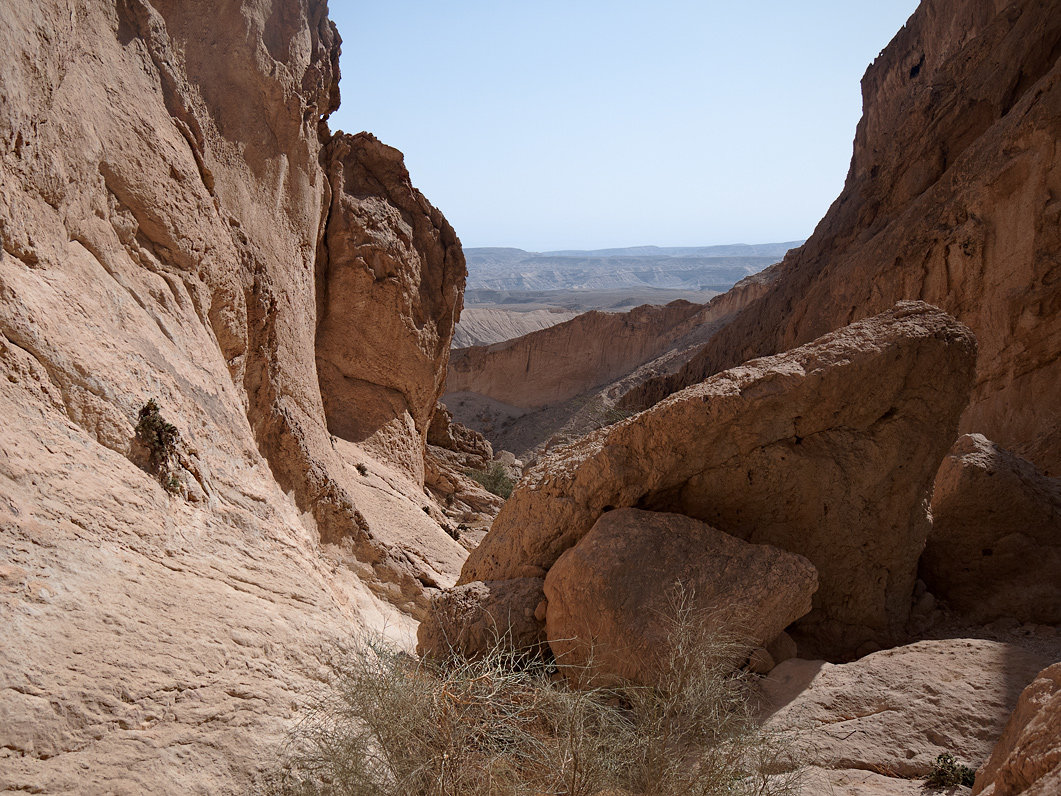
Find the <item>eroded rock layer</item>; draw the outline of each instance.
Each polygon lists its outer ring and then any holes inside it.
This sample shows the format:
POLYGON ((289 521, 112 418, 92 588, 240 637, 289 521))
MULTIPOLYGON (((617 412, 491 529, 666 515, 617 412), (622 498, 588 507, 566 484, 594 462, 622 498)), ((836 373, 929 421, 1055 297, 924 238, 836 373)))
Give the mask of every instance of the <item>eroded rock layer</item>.
POLYGON ((926 0, 868 70, 862 82, 864 114, 856 132, 853 157, 845 188, 806 244, 786 256, 778 278, 763 299, 748 307, 676 375, 651 382, 630 397, 630 405, 643 406, 747 359, 781 352, 856 320, 883 311, 900 299, 920 299, 941 307, 974 330, 981 351, 976 384, 961 430, 979 433, 1024 456, 1051 475, 1061 474, 1061 152, 1061 1, 1039 0, 999 3, 988 0, 926 0))
POLYGON ((409 185, 399 154, 364 136, 331 140, 324 120, 337 107, 339 40, 323 0, 214 3, 203 0, 10 0, 0 12, 0 557, 0 791, 136 793, 245 793, 334 651, 348 642, 352 628, 383 629, 406 645, 430 594, 452 583, 467 552, 446 530, 443 512, 424 492, 422 455, 460 298, 464 265, 452 229, 409 185), (349 375, 372 385, 370 410, 401 444, 377 445, 325 407, 337 396, 314 363, 346 367, 350 354, 335 337, 367 326, 387 328, 402 345, 389 364, 349 375), (156 405, 154 438, 135 431, 143 409, 156 405), (363 263, 383 280, 361 291, 363 263), (402 399, 376 400, 384 389, 402 399))

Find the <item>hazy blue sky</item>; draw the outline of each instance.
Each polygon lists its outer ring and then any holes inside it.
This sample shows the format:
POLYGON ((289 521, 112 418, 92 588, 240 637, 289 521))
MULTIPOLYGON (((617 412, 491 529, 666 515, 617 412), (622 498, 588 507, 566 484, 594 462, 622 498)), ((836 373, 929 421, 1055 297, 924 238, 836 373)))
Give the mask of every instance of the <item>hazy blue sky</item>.
POLYGON ((807 237, 842 187, 861 110, 860 77, 913 11, 917 0, 748 0, 744 2, 585 0, 487 1, 331 0, 331 14, 343 37, 341 109, 331 118, 332 129, 367 130, 403 151, 414 183, 451 220, 465 246, 515 246, 534 250, 641 245, 697 245, 783 241, 807 237))

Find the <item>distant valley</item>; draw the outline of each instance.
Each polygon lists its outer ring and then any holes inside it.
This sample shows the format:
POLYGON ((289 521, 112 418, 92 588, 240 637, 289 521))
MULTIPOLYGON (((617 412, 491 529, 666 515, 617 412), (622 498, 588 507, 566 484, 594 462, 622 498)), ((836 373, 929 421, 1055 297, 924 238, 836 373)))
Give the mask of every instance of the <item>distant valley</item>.
POLYGON ((671 290, 724 292, 741 279, 781 259, 788 250, 801 245, 802 240, 754 245, 741 244, 699 247, 663 247, 649 246, 581 251, 569 250, 538 253, 512 248, 465 248, 468 267, 467 295, 474 296, 477 291, 621 290, 650 288, 671 290))
POLYGON ((468 273, 464 302, 465 309, 453 340, 453 347, 500 342, 568 319, 574 315, 591 310, 622 312, 644 304, 662 305, 679 299, 702 305, 743 279, 782 259, 787 251, 802 244, 802 240, 776 243, 678 247, 645 246, 591 250, 567 250, 535 252, 503 247, 465 249, 468 273))

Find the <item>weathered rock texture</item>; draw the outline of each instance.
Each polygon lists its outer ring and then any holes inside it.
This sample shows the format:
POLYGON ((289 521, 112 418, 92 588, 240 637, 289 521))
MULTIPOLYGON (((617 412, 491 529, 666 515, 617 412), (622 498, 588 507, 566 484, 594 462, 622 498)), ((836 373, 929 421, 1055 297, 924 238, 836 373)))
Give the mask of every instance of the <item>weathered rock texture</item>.
POLYGON ((769 729, 797 731, 813 765, 831 769, 863 769, 898 777, 924 777, 939 754, 947 752, 974 768, 987 759, 1024 686, 1043 665, 1043 656, 1004 643, 974 639, 954 639, 920 642, 871 654, 857 661, 839 665, 795 658, 779 665, 762 682, 769 729))
POLYGON ((931 507, 933 524, 921 562, 921 574, 930 591, 973 621, 988 622, 1004 617, 1035 623, 1061 624, 1061 480, 1047 478, 1026 460, 1004 450, 981 435, 962 436, 942 463, 935 481, 931 507))
POLYGON ((1045 668, 1021 694, 1018 703, 988 761, 978 773, 973 793, 988 796, 1047 796, 1061 792, 1061 663, 1045 668))
POLYGON ((686 301, 676 301, 664 306, 643 305, 625 313, 587 312, 567 321, 509 341, 455 350, 450 360, 448 388, 450 392, 475 392, 513 406, 530 409, 561 402, 577 395, 589 388, 606 384, 666 350, 686 329, 684 324, 702 311, 702 306, 686 301))
POLYGON ((419 625, 417 650, 420 654, 447 658, 453 651, 469 658, 496 650, 535 654, 539 646, 544 643, 544 621, 536 616, 538 606, 543 600, 543 581, 539 578, 521 578, 504 581, 475 582, 456 587, 435 598, 428 616, 419 625))
POLYGON ((326 116, 338 106, 338 38, 322 0, 214 3, 203 0, 9 0, 0 13, 0 550, 0 790, 183 793, 243 793, 331 653, 354 628, 384 628, 405 640, 433 592, 452 583, 466 552, 440 525, 445 518, 425 493, 413 451, 422 450, 459 300, 461 258, 446 224, 409 186, 398 155, 365 136, 337 139, 322 156, 326 116), (153 396, 181 436, 171 494, 134 463, 133 426, 140 408, 153 396), (317 375, 316 361, 377 386, 360 386, 373 403, 360 407, 404 443, 363 445, 334 403, 348 386, 317 375), (389 370, 353 371, 336 329, 356 340, 380 324, 403 343, 389 370), (360 288, 363 268, 376 268, 386 285, 360 288), (387 390, 402 396, 384 407, 375 398, 387 390))
POLYGON ((981 350, 976 386, 960 428, 979 433, 1024 456, 1051 475, 1061 475, 1061 155, 1061 1, 1025 0, 1004 4, 989 0, 926 0, 868 70, 862 82, 864 114, 856 132, 853 157, 845 188, 806 244, 786 256, 778 278, 763 299, 750 306, 705 346, 680 374, 648 384, 630 403, 641 407, 749 358, 779 353, 856 320, 882 311, 901 299, 920 299, 941 307, 974 330, 981 350))
MULTIPOLYGON (((811 596, 817 586, 817 574, 806 558, 766 545, 751 545, 686 516, 625 508, 604 513, 580 542, 565 552, 549 570, 544 586, 547 601, 546 636, 557 661, 580 670, 592 666, 592 676, 599 680, 616 678, 646 684, 656 682, 659 664, 666 660, 670 637, 685 611, 700 625, 748 643, 748 649, 764 645, 811 608, 811 596)), ((746 652, 731 663, 735 667, 743 663, 746 652)))
POLYGON ((800 624, 827 655, 851 654, 866 640, 883 641, 901 629, 908 616, 919 556, 928 532, 927 500, 934 473, 956 435, 956 427, 973 378, 977 346, 969 330, 933 307, 905 302, 889 312, 855 324, 784 354, 744 364, 673 396, 642 413, 560 450, 532 469, 502 509, 485 539, 464 564, 460 582, 543 576, 559 557, 582 539, 605 510, 628 506, 687 514, 739 538, 802 554, 816 566, 821 581, 812 613, 800 624))
POLYGON ((317 261, 320 308, 317 332, 316 359, 329 430, 337 436, 380 450, 386 457, 399 460, 414 477, 422 480, 424 447, 430 420, 446 377, 445 365, 465 278, 465 262, 456 234, 440 213, 411 184, 401 153, 367 134, 334 136, 321 155, 329 176, 332 197, 321 254, 317 261))

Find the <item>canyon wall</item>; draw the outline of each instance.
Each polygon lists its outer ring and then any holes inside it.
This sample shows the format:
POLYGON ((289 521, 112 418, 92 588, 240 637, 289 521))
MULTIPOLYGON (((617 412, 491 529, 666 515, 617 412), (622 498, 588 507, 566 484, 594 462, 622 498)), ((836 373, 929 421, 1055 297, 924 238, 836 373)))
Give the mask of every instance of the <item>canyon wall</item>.
POLYGON ((608 384, 667 351, 697 335, 705 340, 707 330, 758 293, 767 278, 765 274, 746 278, 726 294, 702 306, 681 300, 662 306, 644 305, 624 313, 588 312, 564 322, 508 341, 454 350, 450 360, 447 393, 471 392, 523 409, 532 410, 563 402, 592 388, 608 384))
POLYGON ((406 645, 432 593, 454 580, 467 551, 447 533, 443 511, 423 490, 425 442, 461 301, 465 265, 454 231, 410 184, 399 154, 366 135, 332 137, 325 120, 338 104, 339 39, 322 0, 241 2, 194 0, 10 0, 0 14, 0 411, 0 622, 0 791, 135 793, 245 792, 326 670, 327 659, 360 629, 379 628, 406 645), (144 417, 168 434, 166 446, 145 432, 144 417), (386 333, 386 358, 375 348, 386 333))
POLYGON ((764 298, 746 309, 677 374, 647 383, 628 397, 627 405, 639 408, 749 358, 781 352, 858 319, 883 311, 900 299, 920 299, 941 307, 971 327, 980 344, 977 384, 962 423, 963 431, 978 432, 1030 459, 1053 476, 1061 472, 1061 156, 1061 3, 1054 1, 1000 3, 993 0, 926 0, 867 71, 862 83, 864 114, 857 128, 852 162, 844 189, 806 244, 785 257, 780 276, 764 298))

